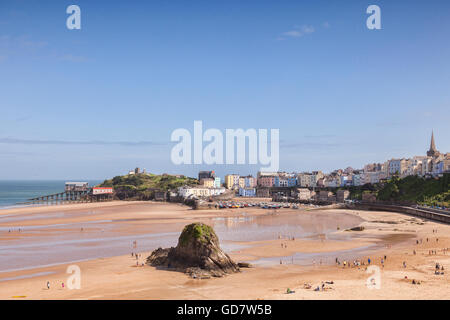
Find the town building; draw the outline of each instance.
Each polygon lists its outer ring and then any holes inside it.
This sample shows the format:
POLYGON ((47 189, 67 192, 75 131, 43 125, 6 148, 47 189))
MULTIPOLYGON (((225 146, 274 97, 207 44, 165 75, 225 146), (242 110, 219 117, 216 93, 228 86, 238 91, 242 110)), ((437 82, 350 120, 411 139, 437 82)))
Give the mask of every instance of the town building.
POLYGON ((311 187, 317 187, 319 185, 318 182, 320 180, 324 177, 324 175, 322 171, 312 171, 310 185, 311 183, 311 187))
POLYGON ((364 179, 365 181, 363 174, 357 173, 359 174, 354 174, 352 177, 352 185, 355 186, 360 186, 364 185, 364 179))
POLYGON ((88 182, 66 182, 65 185, 65 190, 66 192, 70 192, 77 191, 75 192, 87 191, 89 190, 89 186, 88 182))
POLYGON ((258 186, 263 187, 269 187, 269 188, 274 186, 275 184, 275 176, 260 176, 257 181, 258 185, 258 186))
POLYGON ((178 188, 178 195, 183 198, 191 198, 193 197, 198 198, 202 198, 220 195, 224 193, 225 192, 225 188, 221 187, 222 188, 217 188, 197 187, 193 187, 186 186, 178 188))
POLYGON ((319 192, 319 195, 318 200, 321 201, 326 202, 331 200, 329 199, 332 199, 334 195, 333 192, 329 191, 325 191, 323 190, 319 192))
POLYGON ((336 175, 329 175, 324 178, 324 186, 330 188, 335 188, 339 186, 340 186, 340 177, 336 175))
POLYGON ((256 195, 256 189, 254 188, 239 188, 239 196, 244 197, 255 197, 256 195))
POLYGON ((200 185, 206 188, 214 188, 215 186, 215 179, 209 178, 204 178, 200 179, 200 185))
POLYGON ((238 189, 239 187, 239 180, 240 176, 237 174, 229 174, 225 176, 225 187, 228 189, 238 189))
POLYGON ((303 188, 307 188, 312 187, 311 182, 312 180, 311 175, 310 173, 302 172, 304 173, 299 173, 297 176, 297 185, 303 188))
POLYGON ((340 185, 341 187, 350 186, 352 185, 352 176, 350 175, 345 174, 341 176, 340 177, 340 185))
POLYGON ((297 196, 298 200, 303 201, 307 201, 311 200, 312 195, 310 190, 307 188, 298 188, 297 191, 297 196))
POLYGON ((297 176, 297 185, 301 187, 312 188, 320 186, 319 180, 323 182, 324 174, 320 171, 314 171, 311 173, 307 172, 299 173, 297 176))
POLYGON ((210 178, 213 179, 215 178, 215 172, 213 171, 200 171, 198 175, 198 180, 210 178))
POLYGON ((407 160, 403 158, 404 159, 392 159, 388 161, 388 173, 389 177, 393 176, 394 175, 399 175, 399 176, 403 175, 406 171, 408 165, 408 161, 407 160))
POLYGON ((257 185, 257 179, 250 175, 246 176, 243 176, 239 177, 239 188, 255 188, 257 185))
POLYGON ((256 190, 256 196, 260 198, 269 198, 270 196, 270 188, 266 187, 258 187, 256 190))
POLYGON ((220 188, 221 186, 221 178, 219 177, 215 177, 214 180, 214 188, 220 188))
POLYGON ((342 190, 338 190, 336 194, 336 201, 340 203, 343 203, 348 199, 350 195, 350 191, 341 189, 342 190))

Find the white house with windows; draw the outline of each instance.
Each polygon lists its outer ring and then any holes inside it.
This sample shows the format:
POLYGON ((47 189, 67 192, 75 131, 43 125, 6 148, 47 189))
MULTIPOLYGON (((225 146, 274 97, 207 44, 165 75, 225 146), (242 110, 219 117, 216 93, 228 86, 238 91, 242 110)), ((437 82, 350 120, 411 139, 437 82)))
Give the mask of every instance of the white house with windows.
POLYGON ((183 186, 178 188, 178 195, 183 198, 193 198, 191 197, 201 198, 220 195, 224 193, 226 188, 222 187, 218 188, 196 187, 183 186))

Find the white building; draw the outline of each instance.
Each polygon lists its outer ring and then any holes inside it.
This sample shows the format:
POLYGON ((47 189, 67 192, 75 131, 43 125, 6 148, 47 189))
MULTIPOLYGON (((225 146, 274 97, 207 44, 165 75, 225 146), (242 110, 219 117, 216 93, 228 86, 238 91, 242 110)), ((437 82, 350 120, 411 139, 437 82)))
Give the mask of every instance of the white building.
POLYGON ((363 174, 354 174, 352 177, 352 182, 353 186, 360 186, 364 184, 364 178, 363 174))
POLYGON ((297 184, 301 187, 306 188, 311 187, 315 187, 315 183, 313 186, 314 177, 313 179, 312 174, 308 173, 304 172, 306 173, 301 173, 297 175, 297 184))
POLYGON ((219 177, 215 177, 214 182, 214 187, 216 188, 220 188, 221 186, 221 178, 219 177))
POLYGON ((331 188, 335 188, 340 186, 340 180, 339 176, 334 177, 332 176, 327 176, 329 177, 325 177, 324 182, 324 186, 327 187, 331 188))
POLYGON ((311 198, 311 191, 307 188, 301 188, 297 189, 297 194, 298 200, 310 200, 311 198))
POLYGON ((192 197, 201 198, 205 197, 216 196, 224 193, 226 189, 222 187, 218 188, 195 187, 191 187, 185 186, 183 187, 179 187, 178 190, 178 195, 182 197, 183 198, 188 198, 192 197))
POLYGON ((388 172, 389 176, 398 175, 402 175, 406 172, 407 166, 408 163, 406 159, 392 159, 388 161, 388 172))

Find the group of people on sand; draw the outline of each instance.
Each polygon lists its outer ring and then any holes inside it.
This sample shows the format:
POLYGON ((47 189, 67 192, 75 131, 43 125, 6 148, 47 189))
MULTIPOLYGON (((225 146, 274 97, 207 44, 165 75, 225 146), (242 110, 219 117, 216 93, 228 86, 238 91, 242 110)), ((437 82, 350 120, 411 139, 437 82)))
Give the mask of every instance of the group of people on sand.
MULTIPOLYGON (((46 286, 48 291, 49 289, 50 291, 50 281, 47 281, 46 286)), ((63 281, 61 284, 61 288, 64 289, 65 287, 65 285, 63 281)))
MULTIPOLYGON (((137 253, 131 252, 131 257, 135 257, 136 259, 136 266, 137 266, 141 265, 139 263, 139 259, 141 256, 142 255, 137 253)), ((144 265, 143 261, 141 264, 142 268, 144 265)))
POLYGON ((435 274, 438 275, 444 275, 444 267, 442 266, 438 263, 436 263, 435 268, 435 274))
POLYGON ((314 290, 315 291, 325 291, 330 289, 334 289, 332 287, 328 286, 325 285, 328 284, 334 284, 334 282, 332 281, 324 281, 326 282, 321 282, 321 285, 316 287, 314 290))
POLYGON ((131 253, 131 257, 135 257, 137 261, 141 256, 141 254, 136 253, 132 252, 131 253))
MULTIPOLYGON (((343 268, 348 267, 356 267, 365 266, 366 264, 365 260, 361 260, 357 259, 352 262, 345 260, 342 262, 343 268)), ((383 268, 387 257, 385 254, 384 256, 380 258, 380 262, 383 268)), ((372 261, 371 257, 367 258, 367 265, 371 265, 372 261)), ((335 260, 336 265, 341 265, 341 262, 338 260, 340 259, 336 257, 335 260)))
MULTIPOLYGON (((295 237, 294 236, 290 237, 292 236, 287 236, 286 239, 289 240, 294 241, 295 239, 295 237)), ((281 234, 278 234, 278 239, 280 240, 284 238, 281 234)))

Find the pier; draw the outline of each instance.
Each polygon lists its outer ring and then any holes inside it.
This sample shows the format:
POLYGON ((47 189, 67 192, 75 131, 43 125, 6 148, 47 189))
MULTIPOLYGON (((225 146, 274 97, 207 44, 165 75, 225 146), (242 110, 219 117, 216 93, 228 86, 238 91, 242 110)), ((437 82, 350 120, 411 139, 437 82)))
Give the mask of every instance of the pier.
POLYGON ((108 187, 104 188, 100 187, 88 187, 88 184, 84 182, 67 182, 65 185, 65 191, 63 192, 47 195, 32 198, 21 204, 50 204, 73 203, 93 202, 108 201, 112 201, 114 197, 114 193, 113 188, 108 187))

